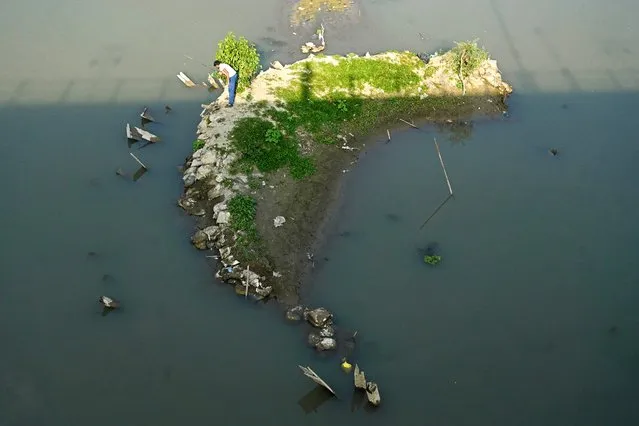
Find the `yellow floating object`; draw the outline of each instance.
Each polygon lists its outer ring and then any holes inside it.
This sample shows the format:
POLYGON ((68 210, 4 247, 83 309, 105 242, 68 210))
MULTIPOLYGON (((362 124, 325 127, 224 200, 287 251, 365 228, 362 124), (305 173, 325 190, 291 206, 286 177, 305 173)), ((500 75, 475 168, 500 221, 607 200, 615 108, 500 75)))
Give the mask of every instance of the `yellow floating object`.
POLYGON ((345 359, 344 359, 341 365, 341 368, 346 372, 350 372, 352 368, 352 365, 345 359))

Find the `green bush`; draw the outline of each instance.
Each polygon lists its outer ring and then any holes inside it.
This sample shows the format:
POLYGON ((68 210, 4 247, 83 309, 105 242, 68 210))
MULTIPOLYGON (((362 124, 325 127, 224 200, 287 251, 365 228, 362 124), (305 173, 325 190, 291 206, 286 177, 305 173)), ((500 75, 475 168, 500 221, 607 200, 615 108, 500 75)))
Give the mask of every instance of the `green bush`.
POLYGON ((256 202, 254 199, 249 196, 239 194, 231 198, 228 204, 228 210, 231 216, 231 224, 234 229, 240 231, 248 232, 252 231, 255 226, 256 202))
POLYGON ((436 265, 440 263, 442 259, 441 256, 437 255, 425 255, 424 258, 424 262, 427 264, 435 266, 436 265))
POLYGON ((233 32, 229 32, 218 44, 218 49, 216 55, 216 60, 226 63, 233 67, 238 73, 238 80, 236 92, 240 93, 249 87, 252 79, 261 68, 259 54, 254 44, 250 42, 244 37, 237 38, 233 32))
POLYGON ((477 45, 477 40, 471 41, 457 42, 455 47, 451 49, 451 55, 449 61, 449 63, 455 75, 459 76, 461 70, 462 78, 466 78, 471 74, 485 61, 489 58, 489 54, 484 48, 477 45))
POLYGON ((192 145, 193 152, 194 152, 204 147, 205 146, 205 142, 199 139, 198 139, 194 141, 192 145))

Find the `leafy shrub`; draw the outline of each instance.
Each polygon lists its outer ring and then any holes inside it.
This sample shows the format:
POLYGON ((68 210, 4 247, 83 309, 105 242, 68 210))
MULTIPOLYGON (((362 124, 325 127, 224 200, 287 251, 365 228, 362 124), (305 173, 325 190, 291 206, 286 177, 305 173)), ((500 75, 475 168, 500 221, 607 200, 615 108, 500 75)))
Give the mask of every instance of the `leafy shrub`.
POLYGON ((260 69, 260 58, 255 45, 243 37, 237 38, 233 32, 229 32, 218 44, 218 49, 216 55, 216 59, 233 67, 238 73, 238 80, 236 92, 240 93, 249 87, 252 79, 260 69))
POLYGON ((462 78, 466 78, 471 74, 485 61, 489 58, 489 54, 484 48, 477 45, 477 40, 471 41, 457 42, 455 47, 451 49, 451 53, 449 61, 451 68, 455 75, 459 76, 461 70, 462 78))

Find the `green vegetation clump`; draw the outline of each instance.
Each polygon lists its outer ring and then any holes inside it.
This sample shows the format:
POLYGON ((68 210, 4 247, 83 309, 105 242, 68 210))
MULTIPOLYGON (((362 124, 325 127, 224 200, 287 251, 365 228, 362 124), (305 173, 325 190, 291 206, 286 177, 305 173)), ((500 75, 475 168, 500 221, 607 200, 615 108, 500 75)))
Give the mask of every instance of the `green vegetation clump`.
POLYGON ((299 179, 313 173, 315 168, 310 158, 302 157, 299 153, 296 139, 282 126, 278 126, 269 120, 258 117, 246 117, 237 121, 229 136, 234 147, 242 156, 239 162, 255 167, 262 172, 272 172, 288 165, 293 177, 299 179))
POLYGON ((424 262, 427 264, 435 266, 436 265, 440 263, 442 259, 441 256, 437 255, 425 255, 424 258, 424 262))
POLYGON ((250 42, 244 37, 237 38, 233 32, 229 32, 218 44, 218 49, 216 55, 216 59, 228 64, 238 71, 238 80, 236 93, 240 93, 247 89, 250 85, 251 81, 261 68, 260 61, 260 57, 254 44, 250 42))
POLYGON ((264 250, 262 241, 258 233, 255 220, 256 214, 256 201, 252 197, 242 194, 238 194, 229 200, 228 205, 228 211, 230 214, 230 224, 232 229, 237 232, 236 248, 238 256, 242 259, 248 261, 252 261, 260 258, 264 250))
POLYGON ((199 139, 198 139, 193 142, 192 147, 193 152, 194 152, 204 147, 205 146, 205 142, 199 139))
POLYGON ((455 47, 450 51, 449 64, 455 75, 466 78, 475 71, 476 71, 483 62, 489 59, 489 54, 483 47, 479 47, 476 40, 473 41, 457 42, 455 47))

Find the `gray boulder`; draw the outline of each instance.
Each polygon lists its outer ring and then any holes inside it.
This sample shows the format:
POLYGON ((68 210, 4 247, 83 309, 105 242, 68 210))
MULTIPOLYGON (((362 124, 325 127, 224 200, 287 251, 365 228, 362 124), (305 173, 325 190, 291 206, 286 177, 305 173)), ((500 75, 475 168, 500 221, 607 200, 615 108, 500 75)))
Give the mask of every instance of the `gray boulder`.
POLYGON ((329 324, 332 318, 332 314, 325 308, 322 307, 314 309, 305 311, 304 316, 307 321, 312 325, 317 328, 321 328, 325 325, 329 324))

